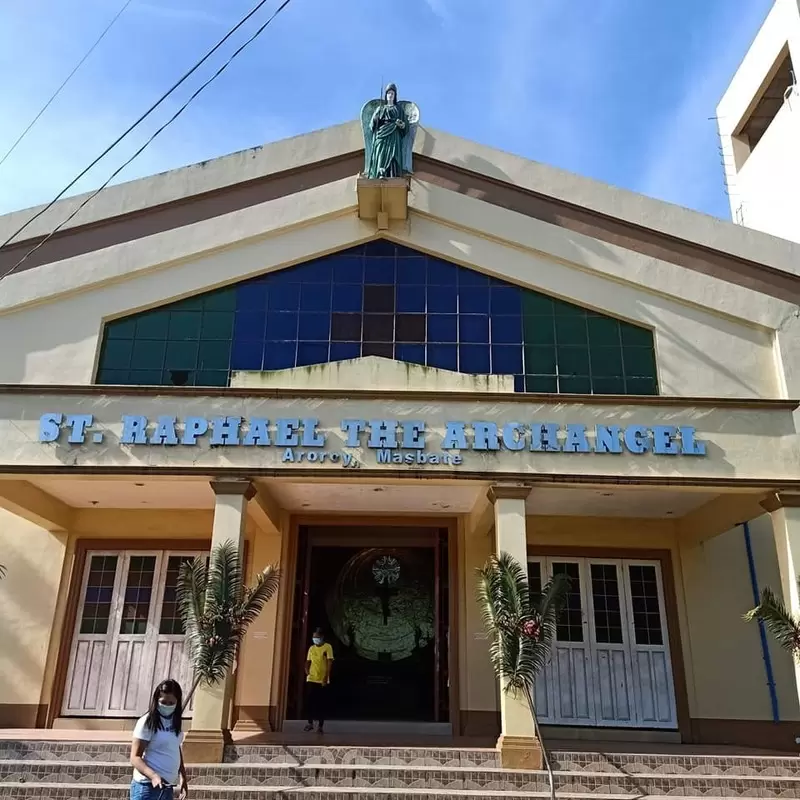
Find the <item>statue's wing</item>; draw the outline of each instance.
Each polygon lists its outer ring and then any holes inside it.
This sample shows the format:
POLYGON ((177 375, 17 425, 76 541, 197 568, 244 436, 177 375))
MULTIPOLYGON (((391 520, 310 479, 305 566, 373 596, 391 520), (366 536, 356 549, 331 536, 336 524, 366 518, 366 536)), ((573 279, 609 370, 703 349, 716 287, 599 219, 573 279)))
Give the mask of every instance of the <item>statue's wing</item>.
POLYGON ((381 100, 377 98, 372 100, 367 101, 362 108, 360 116, 364 140, 365 150, 365 160, 364 173, 367 173, 370 165, 373 139, 373 133, 371 129, 371 123, 372 117, 376 109, 380 106, 381 100))
POLYGON ((403 139, 403 172, 408 173, 413 172, 412 165, 414 143, 420 118, 420 112, 418 106, 412 101, 404 100, 406 101, 400 101, 408 127, 408 131, 403 139))

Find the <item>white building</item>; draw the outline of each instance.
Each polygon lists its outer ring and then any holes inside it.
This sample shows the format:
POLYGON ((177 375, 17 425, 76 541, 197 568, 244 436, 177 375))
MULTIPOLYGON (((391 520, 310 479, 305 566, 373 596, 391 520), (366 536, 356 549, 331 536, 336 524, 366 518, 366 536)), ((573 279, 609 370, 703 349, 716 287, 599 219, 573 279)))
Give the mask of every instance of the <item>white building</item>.
POLYGON ((742 62, 717 108, 717 115, 732 216, 736 223, 794 241, 800 241, 800 116, 800 91, 797 78, 797 68, 800 63, 800 0, 777 0, 742 62))

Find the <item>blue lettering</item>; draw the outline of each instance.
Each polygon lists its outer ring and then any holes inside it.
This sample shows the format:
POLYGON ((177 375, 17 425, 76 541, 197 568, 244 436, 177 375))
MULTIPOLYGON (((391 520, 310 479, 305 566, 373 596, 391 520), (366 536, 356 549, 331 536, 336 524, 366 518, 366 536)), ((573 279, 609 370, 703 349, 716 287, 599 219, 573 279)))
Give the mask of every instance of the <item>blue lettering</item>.
POLYGON ((370 426, 370 436, 368 442, 368 447, 373 448, 387 448, 392 449, 397 448, 396 428, 398 424, 396 420, 371 420, 369 424, 370 426))
POLYGON ((314 418, 303 418, 302 423, 303 430, 302 437, 302 446, 307 447, 324 447, 325 443, 325 435, 319 432, 317 429, 319 425, 319 420, 314 418))
POLYGON ((656 454, 664 454, 675 455, 679 454, 680 449, 676 439, 678 431, 674 426, 654 426, 652 430, 653 434, 653 452, 656 454))
POLYGON ((625 428, 624 433, 624 439, 627 449, 634 454, 643 454, 649 450, 650 444, 647 436, 648 432, 646 426, 634 425, 625 428))
POLYGON ((563 448, 564 452, 583 453, 587 453, 591 452, 590 446, 586 436, 586 428, 582 425, 570 424, 566 426, 566 440, 563 448))
POLYGON ((160 416, 157 421, 157 425, 155 431, 151 437, 150 444, 171 445, 177 445, 179 442, 175 427, 176 421, 174 417, 160 416))
POLYGON ((227 417, 217 417, 212 420, 213 432, 209 443, 212 446, 236 446, 240 444, 239 431, 242 421, 241 417, 225 416, 227 417))
POLYGON ((402 421, 401 425, 403 437, 401 446, 405 449, 424 449, 425 445, 425 421, 402 421))
POLYGON ((530 450, 536 452, 561 452, 561 448, 558 440, 558 425, 554 423, 545 423, 538 425, 533 425, 531 431, 532 433, 530 450))
POLYGON ((346 419, 341 422, 340 427, 343 432, 348 435, 344 446, 351 447, 360 447, 359 435, 366 429, 366 420, 346 419))
POLYGON ((184 434, 181 441, 183 445, 193 446, 197 444, 197 438, 207 432, 209 427, 209 423, 205 418, 197 417, 187 417, 184 424, 184 434))
POLYGON ((495 451, 499 449, 498 429, 496 423, 490 422, 473 422, 474 437, 473 444, 473 450, 483 451, 488 450, 495 451))
POLYGON ((505 448, 512 451, 518 451, 523 449, 525 445, 524 436, 524 427, 521 423, 513 422, 503 426, 502 431, 502 440, 505 448))
POLYGON ((52 442, 58 440, 60 433, 60 426, 63 419, 63 415, 59 413, 48 413, 40 416, 39 437, 39 441, 44 442, 52 442))
POLYGON ((464 422, 455 421, 446 423, 446 429, 442 444, 442 448, 446 450, 463 450, 467 449, 466 433, 465 430, 466 427, 464 422))
POLYGON ((298 432, 300 425, 299 419, 278 419, 276 424, 277 428, 276 435, 276 445, 282 447, 293 447, 298 446, 299 442, 298 432))
POLYGON ((706 443, 696 439, 696 429, 693 427, 679 427, 682 447, 681 451, 684 455, 703 456, 707 454, 706 443))
POLYGON ((251 418, 248 425, 248 429, 243 438, 242 443, 245 446, 267 446, 271 445, 268 429, 269 420, 264 418, 251 418))
POLYGON ((609 426, 597 425, 595 433, 595 451, 598 453, 613 453, 618 454, 622 453, 622 444, 620 438, 620 426, 609 426))
POLYGON ((380 449, 377 453, 377 462, 381 464, 386 464, 391 463, 391 451, 384 449, 380 449))
POLYGON ((69 415, 66 419, 66 426, 71 430, 68 440, 69 443, 79 444, 85 442, 86 428, 92 425, 93 419, 93 415, 69 415))

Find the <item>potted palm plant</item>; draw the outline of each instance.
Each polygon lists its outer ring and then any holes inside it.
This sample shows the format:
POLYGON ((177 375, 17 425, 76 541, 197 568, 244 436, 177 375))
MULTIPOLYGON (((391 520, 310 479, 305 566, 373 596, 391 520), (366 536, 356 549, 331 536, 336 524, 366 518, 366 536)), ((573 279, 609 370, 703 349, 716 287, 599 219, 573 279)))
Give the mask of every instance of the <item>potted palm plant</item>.
POLYGON ((177 597, 186 637, 187 648, 194 675, 193 682, 184 702, 187 708, 199 684, 215 685, 224 680, 235 661, 240 646, 248 627, 257 617, 278 588, 280 575, 276 567, 268 566, 257 575, 252 586, 245 586, 242 563, 237 546, 230 540, 214 548, 209 559, 201 557, 183 564, 179 575, 177 597))
POLYGON ((526 569, 508 553, 490 557, 484 566, 478 570, 478 598, 489 643, 489 654, 494 671, 505 692, 523 697, 529 707, 536 735, 541 746, 544 764, 547 771, 551 797, 556 797, 552 770, 538 722, 534 698, 536 681, 548 660, 555 635, 558 616, 565 606, 570 579, 565 575, 555 575, 542 589, 541 593, 531 592, 526 569))

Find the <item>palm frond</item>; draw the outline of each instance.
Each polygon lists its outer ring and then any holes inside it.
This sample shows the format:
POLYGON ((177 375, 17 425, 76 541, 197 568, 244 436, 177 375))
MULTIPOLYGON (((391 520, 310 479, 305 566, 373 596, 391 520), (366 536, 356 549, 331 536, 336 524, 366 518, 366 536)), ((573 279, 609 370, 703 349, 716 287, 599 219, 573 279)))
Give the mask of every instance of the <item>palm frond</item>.
POLYGON ((777 597, 771 589, 767 587, 762 592, 759 605, 744 615, 745 621, 759 620, 763 622, 782 648, 792 654, 795 659, 800 659, 800 623, 788 610, 782 600, 777 597))
POLYGON ((221 612, 232 603, 240 600, 242 592, 242 577, 241 560, 238 547, 231 539, 223 542, 215 548, 211 556, 209 572, 209 582, 210 590, 207 594, 207 602, 206 611, 210 613, 221 612))
POLYGON ((269 566, 257 575, 253 586, 245 591, 239 615, 239 624, 244 630, 257 618, 266 604, 278 590, 280 579, 280 570, 275 566, 269 566))
POLYGON ((5 566, 0 564, 0 579, 4 578, 6 576, 7 572, 6 568, 5 566))
POLYGON ((177 595, 178 609, 183 623, 189 655, 194 662, 195 656, 203 646, 200 633, 201 619, 204 613, 206 591, 207 587, 207 566, 205 557, 199 557, 193 560, 182 563, 178 576, 177 595))

